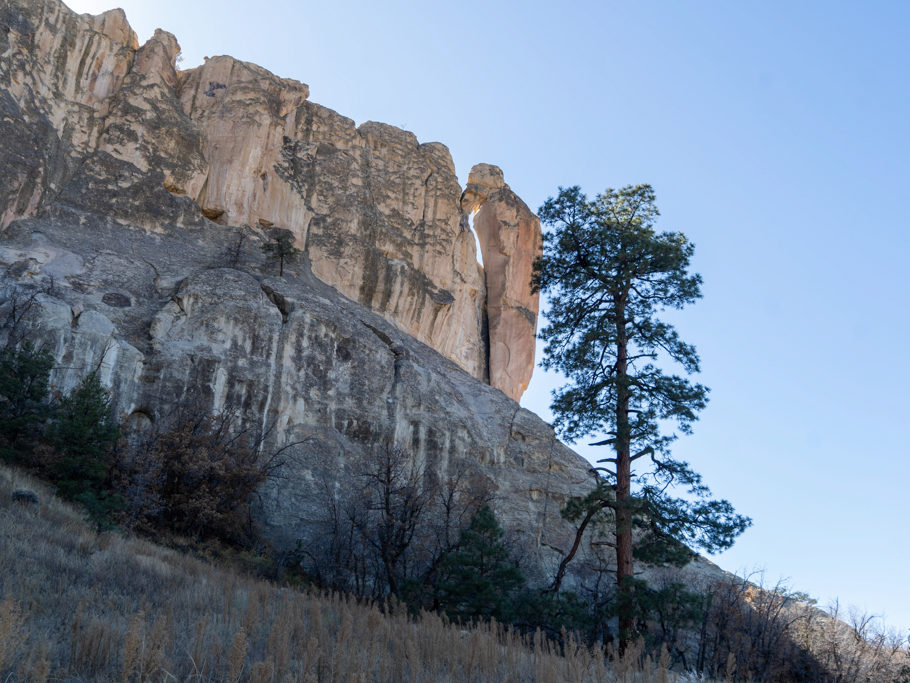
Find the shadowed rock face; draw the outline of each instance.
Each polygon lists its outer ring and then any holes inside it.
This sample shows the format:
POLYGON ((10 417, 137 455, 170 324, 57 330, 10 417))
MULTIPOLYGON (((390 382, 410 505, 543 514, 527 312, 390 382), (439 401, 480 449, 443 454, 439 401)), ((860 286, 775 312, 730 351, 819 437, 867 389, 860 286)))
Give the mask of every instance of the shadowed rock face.
MULTIPOLYGON (((174 68, 179 46, 173 35, 160 30, 141 48, 120 9, 96 17, 74 14, 57 0, 3 0, 0 4, 0 86, 0 162, 6 170, 0 180, 0 229, 57 201, 156 231, 164 215, 187 226, 210 220, 222 226, 278 227, 293 231, 315 275, 516 400, 520 398, 533 367, 534 324, 519 326, 515 306, 503 303, 503 296, 524 301, 528 284, 518 260, 535 253, 531 216, 520 246, 481 237, 491 265, 507 250, 509 265, 485 276, 477 262, 474 240, 460 202, 461 191, 449 150, 440 143, 420 143, 412 133, 371 121, 356 127, 353 121, 308 100, 308 86, 230 57, 214 57, 195 69, 179 72, 174 68), (488 299, 487 284, 521 292, 518 297, 498 292, 488 299), (486 340, 487 317, 496 340, 486 340)), ((521 306, 521 316, 536 316, 536 306, 521 306)), ((481 217, 502 211, 489 207, 481 217)))

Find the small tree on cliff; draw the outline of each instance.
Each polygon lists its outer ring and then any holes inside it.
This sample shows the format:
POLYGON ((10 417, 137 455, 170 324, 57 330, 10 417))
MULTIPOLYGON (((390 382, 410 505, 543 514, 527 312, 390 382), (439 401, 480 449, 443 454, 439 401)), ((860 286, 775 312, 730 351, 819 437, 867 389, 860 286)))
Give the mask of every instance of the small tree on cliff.
POLYGON ((279 260, 279 275, 283 277, 283 267, 286 261, 290 262, 296 259, 303 252, 294 246, 294 236, 290 231, 283 230, 276 234, 273 238, 261 245, 261 249, 266 255, 279 260))
POLYGON ((736 514, 728 501, 710 499, 710 492, 687 463, 672 458, 669 448, 678 431, 687 434, 707 400, 708 388, 662 371, 660 364, 672 360, 690 375, 700 368, 695 348, 681 340, 672 326, 656 318, 662 309, 680 309, 700 298, 701 276, 687 272, 694 246, 680 233, 656 233, 652 227, 658 214, 652 187, 640 185, 608 190, 590 202, 578 187, 563 189, 540 208, 540 219, 551 230, 544 235, 544 250, 535 272, 534 285, 549 297, 548 325, 539 333, 546 346, 543 366, 563 372, 570 382, 554 393, 555 426, 568 441, 594 435, 604 437, 594 445, 610 446, 612 452, 595 471, 595 485, 590 492, 571 501, 563 513, 578 524, 574 545, 565 555, 553 583, 557 592, 569 563, 576 554, 585 531, 600 517, 613 518, 612 546, 616 556, 617 605, 621 649, 633 634, 634 614, 634 558, 654 563, 685 563, 691 555, 683 543, 712 552, 729 547, 751 520, 736 514), (686 498, 671 497, 668 489, 675 484, 687 488, 686 498))
POLYGON ((103 387, 97 372, 89 372, 71 392, 61 399, 54 420, 48 430, 49 440, 57 451, 50 469, 56 481, 59 495, 84 504, 93 521, 104 527, 110 524, 109 514, 123 507, 123 499, 111 491, 107 484, 112 462, 112 449, 120 434, 119 426, 113 416, 110 393, 103 387))

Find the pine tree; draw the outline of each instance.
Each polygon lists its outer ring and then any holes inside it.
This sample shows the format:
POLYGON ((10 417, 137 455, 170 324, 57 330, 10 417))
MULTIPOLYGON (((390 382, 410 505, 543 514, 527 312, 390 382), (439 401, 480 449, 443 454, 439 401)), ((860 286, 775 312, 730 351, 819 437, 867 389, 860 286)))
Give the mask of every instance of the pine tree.
POLYGON ((593 490, 572 500, 563 513, 578 524, 574 546, 566 553, 553 583, 558 592, 568 564, 577 553, 585 530, 605 517, 612 521, 615 555, 621 649, 633 634, 634 560, 683 564, 692 556, 685 543, 711 552, 727 548, 751 521, 735 513, 728 501, 710 499, 710 491, 687 463, 673 458, 669 448, 678 432, 687 433, 707 402, 708 388, 661 369, 666 363, 676 363, 687 375, 699 371, 699 359, 694 347, 681 340, 673 327, 657 317, 664 309, 680 309, 700 298, 701 277, 688 271, 694 247, 681 233, 656 233, 653 226, 658 214, 652 187, 641 185, 608 190, 590 202, 578 187, 563 189, 539 210, 541 221, 551 229, 544 236, 544 251, 536 267, 534 285, 549 298, 548 323, 539 334, 545 345, 543 366, 563 373, 570 383, 555 392, 552 407, 558 432, 572 443, 583 436, 603 437, 593 445, 609 446, 613 456, 602 459, 593 490), (669 492, 674 485, 686 488, 686 497, 674 498, 669 492))
POLYGON ((283 277, 283 267, 285 263, 295 260, 302 252, 294 246, 294 236, 290 231, 283 230, 272 239, 260 246, 262 250, 266 255, 279 259, 279 275, 283 277))
POLYGON ((84 504, 92 519, 102 525, 108 523, 108 516, 111 511, 122 507, 123 501, 106 487, 111 461, 111 450, 120 433, 119 427, 112 417, 110 394, 102 385, 96 372, 91 372, 66 396, 61 400, 54 420, 49 430, 50 443, 57 449, 57 456, 51 467, 60 495, 84 504))
POLYGON ((49 408, 47 403, 49 374, 53 364, 53 357, 46 351, 37 351, 28 341, 17 347, 6 347, 0 350, 0 457, 9 460, 20 461, 31 451, 49 415, 49 408))
POLYGON ((509 561, 509 553, 502 540, 504 533, 489 505, 483 505, 473 517, 468 527, 461 532, 458 547, 446 555, 442 562, 442 574, 439 586, 439 603, 450 618, 466 620, 495 618, 502 622, 510 621, 515 611, 514 599, 524 584, 524 578, 518 568, 509 561))

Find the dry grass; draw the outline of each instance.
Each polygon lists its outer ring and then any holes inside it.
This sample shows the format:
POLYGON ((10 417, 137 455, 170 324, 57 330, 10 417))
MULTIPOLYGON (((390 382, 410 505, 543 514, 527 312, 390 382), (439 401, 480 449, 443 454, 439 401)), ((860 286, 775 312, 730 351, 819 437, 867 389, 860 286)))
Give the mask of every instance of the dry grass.
POLYGON ((0 468, 0 679, 5 682, 52 680, 97 681, 505 681, 681 681, 658 663, 631 657, 612 665, 601 650, 592 650, 568 638, 564 647, 537 637, 525 639, 495 624, 463 629, 434 614, 421 614, 415 621, 399 608, 382 609, 339 594, 316 595, 250 578, 135 538, 114 533, 96 534, 73 508, 55 499, 46 487, 14 469, 0 468), (38 508, 11 502, 11 492, 19 487, 38 492, 41 502, 38 508))

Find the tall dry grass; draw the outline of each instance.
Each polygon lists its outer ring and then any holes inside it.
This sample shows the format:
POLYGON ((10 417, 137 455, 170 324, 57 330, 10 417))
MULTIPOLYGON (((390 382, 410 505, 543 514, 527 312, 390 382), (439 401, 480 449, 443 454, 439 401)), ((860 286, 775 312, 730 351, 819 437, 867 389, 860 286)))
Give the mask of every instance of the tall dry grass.
POLYGON ((413 619, 402 608, 362 604, 343 594, 312 594, 251 578, 133 537, 110 533, 97 534, 82 519, 78 511, 54 498, 46 486, 15 470, 0 467, 0 680, 5 682, 55 680, 90 681, 466 681, 684 681, 663 666, 633 653, 623 661, 609 663, 600 648, 591 649, 567 636, 562 646, 537 635, 527 639, 495 623, 467 628, 450 624, 438 615, 424 613, 413 619), (11 492, 19 487, 36 491, 42 503, 36 507, 11 501, 11 492))

